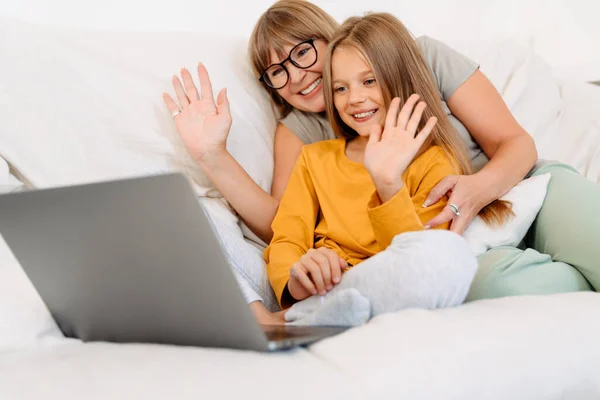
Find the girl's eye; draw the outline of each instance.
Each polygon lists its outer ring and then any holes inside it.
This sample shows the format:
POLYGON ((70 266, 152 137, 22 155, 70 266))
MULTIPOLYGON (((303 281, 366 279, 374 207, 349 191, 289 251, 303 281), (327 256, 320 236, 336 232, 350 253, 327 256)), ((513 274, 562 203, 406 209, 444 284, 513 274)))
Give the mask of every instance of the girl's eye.
POLYGON ((338 88, 334 88, 334 92, 336 93, 340 93, 344 91, 346 89, 343 87, 336 87, 338 88))
POLYGON ((375 84, 376 81, 375 78, 370 78, 364 81, 365 85, 371 85, 375 84))

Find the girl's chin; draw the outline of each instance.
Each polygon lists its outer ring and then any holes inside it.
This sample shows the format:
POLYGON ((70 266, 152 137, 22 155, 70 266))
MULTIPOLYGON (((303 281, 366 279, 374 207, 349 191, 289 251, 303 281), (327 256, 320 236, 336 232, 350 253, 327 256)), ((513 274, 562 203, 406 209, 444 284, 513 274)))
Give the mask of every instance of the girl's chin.
POLYGON ((370 135, 371 131, 371 127, 369 126, 367 127, 363 126, 359 128, 361 129, 355 129, 355 131, 360 137, 364 138, 368 138, 370 135))

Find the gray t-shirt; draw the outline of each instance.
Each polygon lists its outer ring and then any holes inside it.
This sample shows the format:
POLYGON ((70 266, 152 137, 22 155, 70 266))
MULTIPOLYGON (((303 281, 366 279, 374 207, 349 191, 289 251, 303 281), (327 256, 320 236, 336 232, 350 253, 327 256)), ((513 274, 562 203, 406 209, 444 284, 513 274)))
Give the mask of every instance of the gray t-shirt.
MULTIPOLYGON (((480 170, 489 160, 485 154, 473 139, 466 128, 451 112, 446 103, 455 91, 459 87, 479 68, 478 64, 441 42, 426 36, 420 36, 416 41, 435 78, 442 102, 442 107, 454 127, 465 141, 468 147, 471 156, 474 172, 480 170)), ((304 144, 308 144, 336 138, 324 113, 317 114, 304 112, 295 109, 280 121, 295 134, 304 144)))

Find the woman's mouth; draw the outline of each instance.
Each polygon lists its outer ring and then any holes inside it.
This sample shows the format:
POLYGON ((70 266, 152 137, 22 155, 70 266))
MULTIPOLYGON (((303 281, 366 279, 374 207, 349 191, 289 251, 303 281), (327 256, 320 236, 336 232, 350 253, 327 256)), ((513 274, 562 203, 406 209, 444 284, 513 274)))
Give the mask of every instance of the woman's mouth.
POLYGON ((300 92, 301 95, 306 96, 310 94, 320 85, 322 81, 322 77, 320 77, 316 80, 310 85, 305 89, 300 92))

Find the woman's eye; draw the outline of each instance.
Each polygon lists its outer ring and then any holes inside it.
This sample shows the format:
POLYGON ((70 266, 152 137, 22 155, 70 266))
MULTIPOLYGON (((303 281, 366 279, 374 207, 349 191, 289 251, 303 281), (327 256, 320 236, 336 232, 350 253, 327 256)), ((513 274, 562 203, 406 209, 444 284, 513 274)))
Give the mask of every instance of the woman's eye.
POLYGON ((375 84, 376 81, 375 78, 371 78, 364 81, 365 85, 371 85, 375 84))
POLYGON ((283 69, 282 68, 278 68, 276 69, 272 69, 274 70, 270 71, 270 75, 273 77, 276 77, 282 74, 283 73, 283 69))

